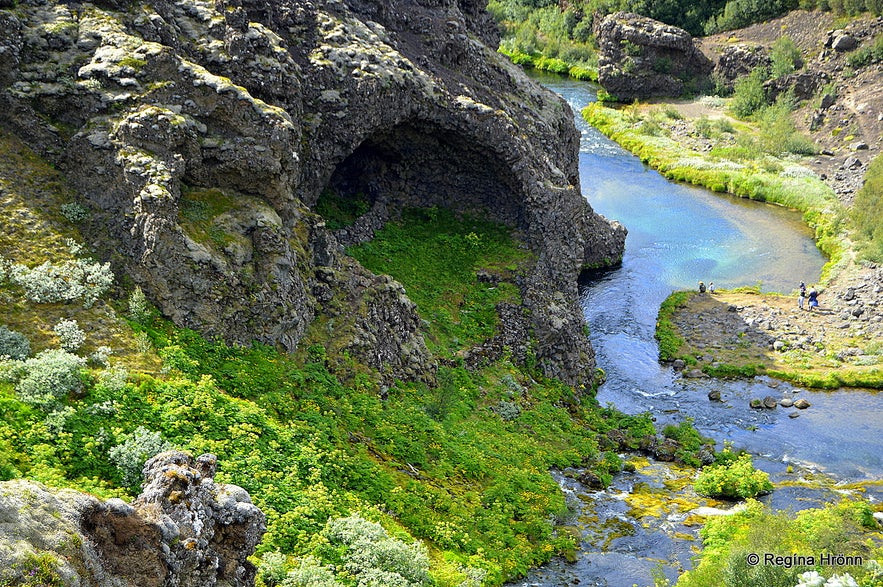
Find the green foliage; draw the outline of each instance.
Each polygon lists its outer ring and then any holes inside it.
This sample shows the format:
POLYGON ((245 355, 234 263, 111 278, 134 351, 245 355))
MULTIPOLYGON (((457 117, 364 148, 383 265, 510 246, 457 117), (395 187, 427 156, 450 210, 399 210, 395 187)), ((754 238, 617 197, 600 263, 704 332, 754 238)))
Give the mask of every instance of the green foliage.
MULTIPOLYGON (((723 461, 706 467, 701 471, 695 483, 697 493, 711 497, 729 499, 743 499, 770 492, 773 488, 767 473, 754 468, 750 455, 744 453, 733 459, 723 457, 723 461)), ((729 449, 725 449, 722 453, 726 453, 729 449)))
POLYGON ((866 44, 853 52, 847 56, 847 61, 850 66, 857 69, 866 66, 883 61, 883 34, 878 34, 871 44, 866 44))
POLYGON ((866 561, 880 558, 883 550, 873 542, 873 532, 862 525, 863 513, 869 510, 867 502, 849 500, 815 509, 803 510, 795 515, 787 512, 774 513, 767 507, 749 498, 746 509, 731 515, 708 518, 700 533, 703 540, 702 554, 693 569, 681 575, 677 583, 679 587, 761 587, 776 586, 793 587, 800 582, 802 573, 815 571, 830 579, 835 573, 842 576, 847 573, 856 578, 859 585, 878 586, 880 578, 874 565, 856 566, 819 565, 819 553, 834 553, 861 558, 866 561), (782 564, 759 564, 750 567, 746 558, 751 553, 763 557, 765 553, 783 557, 782 564), (808 566, 795 555, 806 557, 813 556, 815 561, 808 566))
POLYGON ((329 189, 325 189, 320 195, 315 206, 315 211, 325 219, 327 227, 334 230, 349 226, 359 218, 370 210, 371 204, 367 197, 362 193, 350 196, 341 196, 329 189))
POLYGON ((679 335, 672 319, 673 314, 679 309, 684 307, 687 300, 695 293, 682 291, 672 293, 661 304, 657 320, 655 337, 659 343, 659 355, 660 361, 670 361, 678 358, 680 349, 684 344, 684 339, 679 335))
POLYGON ((763 108, 769 103, 763 85, 769 78, 769 71, 763 67, 756 67, 749 75, 736 80, 732 99, 730 103, 730 109, 734 115, 740 118, 747 118, 763 108))
POLYGON ((702 136, 706 138, 719 138, 723 133, 735 134, 735 130, 731 122, 725 118, 709 119, 705 115, 693 121, 695 130, 702 136))
POLYGON ((153 432, 140 425, 130 434, 126 436, 123 442, 112 447, 108 453, 109 460, 116 465, 119 470, 124 485, 133 491, 137 491, 142 481, 142 469, 145 462, 157 454, 175 448, 172 444, 165 441, 159 433, 153 432))
POLYGON ((711 439, 702 437, 693 425, 693 419, 689 417, 677 425, 668 425, 663 428, 663 436, 677 441, 680 447, 676 452, 675 456, 679 461, 689 465, 698 467, 701 463, 698 457, 698 453, 703 446, 714 443, 711 439))
POLYGON ((791 117, 792 111, 795 105, 793 97, 789 92, 778 96, 776 103, 760 110, 757 116, 760 128, 760 134, 759 139, 764 151, 775 156, 785 153, 791 153, 805 155, 813 155, 818 153, 818 149, 812 140, 798 132, 791 117))
POLYGON ((710 34, 744 27, 757 22, 761 22, 783 14, 797 7, 797 0, 729 0, 721 13, 707 21, 705 25, 705 33, 710 34))
MULTIPOLYGON (((57 263, 47 261, 38 266, 31 268, 21 264, 13 264, 8 269, 8 278, 11 282, 24 288, 27 298, 31 301, 37 303, 68 302, 81 299, 85 308, 90 308, 112 285, 114 276, 110 269, 109 263, 102 264, 87 258, 68 260, 57 263)), ((79 253, 82 248, 74 243, 69 243, 73 254, 79 253)))
POLYGON ((25 373, 16 386, 17 395, 21 401, 29 405, 48 410, 53 409, 70 394, 81 390, 83 385, 80 369, 85 365, 85 360, 61 349, 52 349, 43 351, 34 357, 26 360, 24 366, 25 373))
POLYGON ((512 241, 507 227, 468 217, 459 219, 447 209, 405 210, 401 221, 388 223, 373 241, 351 248, 349 252, 371 271, 380 274, 391 274, 404 285, 409 296, 416 304, 421 317, 428 322, 429 337, 428 342, 433 349, 450 356, 461 348, 486 340, 494 334, 498 320, 495 308, 501 302, 518 302, 520 294, 513 282, 517 267, 530 261, 530 254, 512 241), (501 279, 497 284, 478 281, 476 273, 481 268, 501 279))
POLYGON ((53 554, 46 552, 41 553, 29 553, 21 563, 17 564, 15 570, 21 575, 22 579, 17 585, 32 587, 64 587, 65 583, 64 579, 59 571, 60 563, 53 554))
POLYGON ((801 54, 799 49, 790 37, 786 36, 781 36, 772 45, 770 56, 772 61, 771 70, 772 78, 779 78, 789 74, 801 68, 802 64, 801 54))
POLYGON ((59 339, 61 348, 67 352, 74 353, 85 343, 85 334, 78 324, 76 320, 62 320, 53 327, 53 330, 59 339))
POLYGON ((60 210, 61 214, 70 222, 77 223, 82 221, 89 217, 89 211, 79 203, 73 202, 69 203, 61 204, 60 210))
POLYGON ((128 308, 129 316, 135 321, 143 324, 147 324, 154 314, 154 309, 146 297, 140 286, 136 286, 129 298, 128 303, 128 308))
POLYGON ((865 182, 861 189, 857 192, 850 216, 856 230, 856 235, 861 255, 867 259, 877 262, 883 262, 883 157, 876 157, 870 164, 865 175, 865 182))
POLYGON ((7 357, 16 360, 22 360, 28 357, 30 353, 30 344, 26 336, 21 333, 8 329, 5 325, 0 325, 0 358, 7 357))
POLYGON ((419 587, 431 585, 429 573, 429 560, 426 548, 419 542, 406 543, 389 535, 381 525, 364 519, 357 515, 331 520, 322 533, 329 542, 329 547, 322 549, 331 563, 346 571, 348 575, 355 577, 358 587, 419 587))

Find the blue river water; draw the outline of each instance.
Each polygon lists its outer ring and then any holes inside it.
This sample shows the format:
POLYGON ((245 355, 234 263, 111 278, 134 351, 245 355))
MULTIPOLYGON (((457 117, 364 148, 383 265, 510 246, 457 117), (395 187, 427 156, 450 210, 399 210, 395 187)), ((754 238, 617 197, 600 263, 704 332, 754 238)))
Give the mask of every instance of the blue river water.
MULTIPOLYGON (((818 279, 824 262, 798 212, 718 194, 666 180, 583 121, 578 111, 596 98, 594 86, 559 76, 531 73, 532 77, 567 100, 575 111, 577 127, 581 130, 580 175, 583 193, 596 211, 625 225, 629 231, 622 266, 595 278, 583 288, 582 303, 599 366, 607 372, 607 382, 599 389, 598 400, 628 413, 652 412, 659 426, 692 418, 698 430, 722 444, 726 441, 755 454, 755 464, 770 473, 774 481, 783 478, 789 465, 808 471, 817 471, 844 481, 865 481, 883 478, 883 395, 861 390, 814 392, 764 378, 743 381, 687 380, 658 362, 658 347, 653 337, 660 303, 674 290, 695 288, 699 279, 722 288, 759 285, 763 291, 793 292, 800 281, 810 283, 818 279), (783 410, 763 411, 749 409, 749 398, 796 392, 810 401, 813 407, 792 420, 783 410), (713 389, 721 392, 725 402, 710 402, 706 396, 713 389)), ((555 561, 517 584, 527 586, 580 585, 623 587, 652 584, 651 574, 657 566, 673 581, 681 570, 691 567, 692 545, 671 540, 671 522, 655 529, 634 525, 632 534, 601 547, 587 539, 575 564, 555 561)), ((600 511, 616 523, 625 523, 621 495, 648 479, 623 473, 608 491, 590 494, 570 479, 560 480, 568 495, 598 516, 600 511)), ((775 508, 800 509, 825 500, 824 493, 811 496, 788 490, 777 490, 768 500, 775 508)), ((872 497, 883 499, 881 491, 871 491, 872 497)))

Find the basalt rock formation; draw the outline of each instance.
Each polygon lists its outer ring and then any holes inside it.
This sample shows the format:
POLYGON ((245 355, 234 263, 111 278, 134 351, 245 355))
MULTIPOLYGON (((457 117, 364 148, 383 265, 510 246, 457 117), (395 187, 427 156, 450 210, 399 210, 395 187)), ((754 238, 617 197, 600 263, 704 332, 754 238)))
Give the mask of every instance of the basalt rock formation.
POLYGON ((207 454, 196 459, 175 451, 158 454, 144 465, 145 482, 142 494, 130 505, 119 499, 102 500, 71 490, 50 489, 37 483, 21 480, 0 483, 0 584, 59 584, 89 587, 243 587, 254 584, 255 568, 248 560, 266 529, 264 514, 252 503, 246 491, 237 486, 213 483, 217 457, 207 454))
POLYGON ((606 16, 595 24, 595 33, 599 47, 599 83, 615 98, 624 102, 653 97, 679 97, 690 83, 695 90, 706 83, 713 65, 698 48, 689 34, 682 29, 632 13, 618 12, 606 16))
POLYGON ((379 369, 385 378, 433 379, 434 365, 421 336, 416 309, 397 282, 371 274, 343 252, 342 245, 371 238, 376 229, 406 206, 445 206, 460 212, 479 211, 516 229, 537 258, 522 286, 525 328, 539 341, 538 357, 546 372, 572 383, 586 383, 595 366, 576 301, 577 276, 583 268, 619 262, 626 231, 593 213, 579 191, 576 132, 568 105, 532 82, 496 52, 497 31, 478 0, 280 0, 269 3, 255 0, 97 0, 93 3, 20 0, 15 8, 0 8, 0 123, 64 172, 92 212, 85 230, 175 323, 236 344, 257 340, 294 350, 318 314, 335 317, 342 349, 379 369), (313 209, 325 189, 344 197, 368 197, 372 208, 350 228, 332 232, 313 209))

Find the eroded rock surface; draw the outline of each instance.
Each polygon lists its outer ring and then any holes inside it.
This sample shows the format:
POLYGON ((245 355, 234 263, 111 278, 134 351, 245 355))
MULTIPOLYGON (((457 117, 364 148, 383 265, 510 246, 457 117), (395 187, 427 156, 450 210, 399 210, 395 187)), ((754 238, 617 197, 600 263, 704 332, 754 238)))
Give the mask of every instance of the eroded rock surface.
POLYGON ((521 325, 540 339, 539 359, 547 373, 574 383, 586 382, 595 368, 592 351, 584 335, 575 290, 581 268, 619 262, 626 231, 594 214, 578 190, 578 137, 568 105, 532 82, 496 52, 497 33, 481 3, 473 0, 395 1, 220 0, 71 3, 22 0, 15 10, 0 10, 0 123, 61 168, 93 209, 90 232, 174 322, 238 344, 257 340, 294 350, 318 314, 335 315, 347 336, 339 345, 390 377, 432 380, 435 368, 421 336, 415 308, 398 285, 372 275, 344 254, 341 244, 368 239, 404 206, 446 206, 458 211, 479 211, 518 230, 538 259, 521 289, 529 312, 521 325), (368 196, 372 210, 345 233, 332 233, 312 209, 326 188, 344 196, 368 196))
POLYGON ((653 97, 677 97, 683 93, 687 84, 693 84, 695 89, 705 82, 714 65, 698 48, 689 34, 682 29, 632 13, 618 12, 606 16, 595 25, 595 33, 599 47, 599 84, 618 100, 625 102, 653 97))
POLYGON ((149 460, 144 467, 145 481, 143 493, 130 505, 119 499, 102 500, 76 491, 51 489, 34 482, 19 480, 0 483, 0 583, 16 585, 39 576, 41 581, 59 581, 65 585, 105 587, 244 587, 254 584, 255 568, 248 560, 266 529, 264 515, 251 501, 247 492, 237 486, 213 483, 217 457, 207 454, 195 459, 183 453, 173 451, 160 454, 149 460))

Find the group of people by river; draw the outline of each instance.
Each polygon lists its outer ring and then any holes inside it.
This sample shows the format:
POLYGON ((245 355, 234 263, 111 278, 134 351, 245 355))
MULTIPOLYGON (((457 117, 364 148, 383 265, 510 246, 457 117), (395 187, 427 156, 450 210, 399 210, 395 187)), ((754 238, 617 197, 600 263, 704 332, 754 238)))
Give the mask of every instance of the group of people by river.
MULTIPOLYGON (((805 282, 800 282, 798 296, 798 307, 802 310, 814 311, 819 305, 818 298, 819 294, 818 290, 812 285, 808 290, 805 282)), ((716 292, 714 282, 710 282, 707 286, 701 279, 698 283, 698 290, 700 294, 716 292)))
POLYGON ((798 296, 798 307, 802 310, 807 309, 808 311, 812 311, 819 306, 818 297, 818 292, 814 286, 810 286, 809 292, 804 282, 800 282, 798 296))

